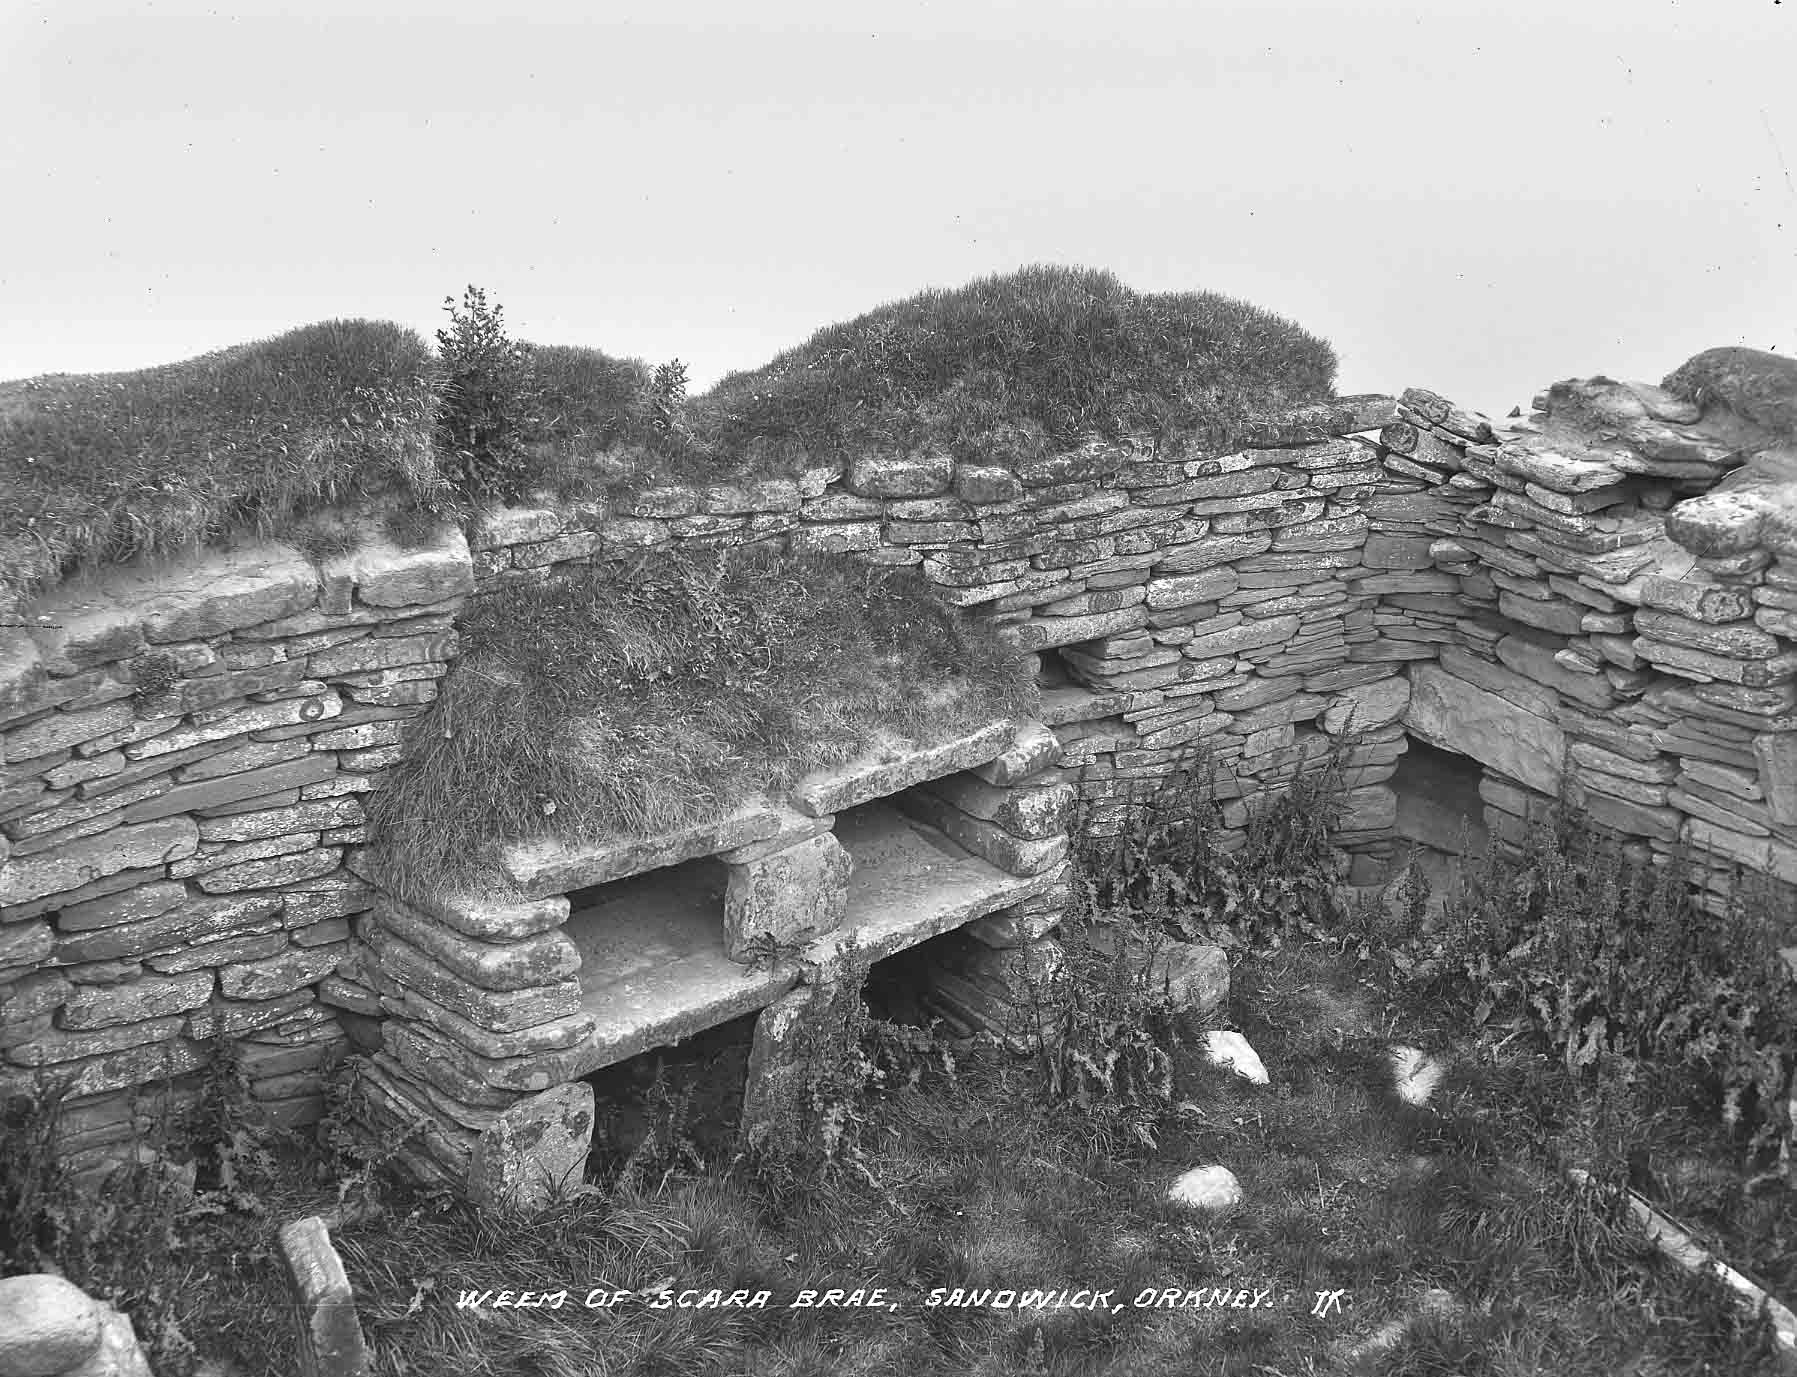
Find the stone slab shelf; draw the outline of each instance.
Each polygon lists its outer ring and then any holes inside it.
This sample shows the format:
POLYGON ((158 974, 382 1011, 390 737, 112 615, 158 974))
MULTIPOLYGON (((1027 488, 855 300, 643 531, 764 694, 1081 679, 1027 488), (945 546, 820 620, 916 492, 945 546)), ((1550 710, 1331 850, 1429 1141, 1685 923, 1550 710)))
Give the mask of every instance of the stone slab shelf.
MULTIPOLYGON (((593 903, 575 903, 563 930, 579 950, 583 1008, 598 1024, 574 1055, 575 1075, 584 1075, 658 1046, 675 1044, 698 1031, 766 1007, 798 985, 798 960, 781 961, 774 969, 758 970, 727 958, 719 918, 724 886, 722 868, 708 858, 606 885, 593 903)), ((968 852, 936 829, 880 802, 838 815, 834 834, 853 858, 846 915, 840 927, 805 946, 802 959, 827 964, 853 940, 863 958, 877 961, 989 913, 1042 893, 1064 877, 1051 873, 1028 877, 1011 876, 968 852)))

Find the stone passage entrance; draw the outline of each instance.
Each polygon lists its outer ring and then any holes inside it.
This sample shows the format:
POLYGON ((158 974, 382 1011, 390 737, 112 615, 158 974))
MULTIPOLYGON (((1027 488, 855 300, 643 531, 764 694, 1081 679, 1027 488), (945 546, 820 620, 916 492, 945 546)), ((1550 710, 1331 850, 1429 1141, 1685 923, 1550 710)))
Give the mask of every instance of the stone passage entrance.
POLYGON ((926 749, 891 741, 846 766, 802 779, 782 800, 764 799, 724 819, 660 837, 579 846, 546 840, 515 846, 502 859, 522 899, 512 905, 381 902, 370 943, 388 1017, 370 1076, 380 1105, 397 1123, 425 1128, 406 1163, 421 1173, 464 1183, 473 1163, 480 1183, 514 1186, 544 1174, 496 1163, 496 1145, 531 1142, 533 1114, 551 1115, 563 1140, 584 1095, 590 1132, 592 1096, 582 1077, 762 1009, 750 1076, 778 1078, 781 1044, 767 1030, 801 1015, 807 979, 833 979, 850 949, 861 963, 880 961, 943 934, 966 929, 970 962, 1050 964, 1058 953, 1048 935, 1065 903, 1073 789, 1057 778, 1061 744, 1041 725, 1004 722, 926 749))
POLYGON ((1400 863, 1406 850, 1428 880, 1435 903, 1439 903, 1459 878, 1462 864, 1483 854, 1489 845, 1490 834, 1486 817, 1486 801, 1480 791, 1486 772, 1479 762, 1412 737, 1389 784, 1397 800, 1394 833, 1400 863))

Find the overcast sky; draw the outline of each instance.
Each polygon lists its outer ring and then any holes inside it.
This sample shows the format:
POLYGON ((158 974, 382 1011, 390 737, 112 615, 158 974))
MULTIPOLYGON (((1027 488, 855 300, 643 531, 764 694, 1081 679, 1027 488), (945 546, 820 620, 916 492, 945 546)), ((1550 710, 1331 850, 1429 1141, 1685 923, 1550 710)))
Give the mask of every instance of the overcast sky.
POLYGON ((1699 348, 1732 343, 1797 353, 1797 0, 1438 0, 1403 7, 1360 0, 921 0, 873 5, 840 0, 434 4, 380 0, 223 4, 0 1, 0 377, 149 366, 333 316, 387 317, 433 333, 444 296, 481 283, 521 337, 687 363, 700 386, 887 300, 1040 261, 1107 267, 1140 291, 1207 289, 1251 300, 1331 340, 1344 393, 1426 386, 1497 413, 1563 376, 1659 377, 1699 348))

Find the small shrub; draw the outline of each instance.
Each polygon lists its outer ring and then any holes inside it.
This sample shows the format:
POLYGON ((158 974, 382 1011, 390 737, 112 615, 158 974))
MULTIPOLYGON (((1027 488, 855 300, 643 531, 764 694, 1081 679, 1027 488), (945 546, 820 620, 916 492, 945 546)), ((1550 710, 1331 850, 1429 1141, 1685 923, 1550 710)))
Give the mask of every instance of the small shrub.
POLYGON ((687 369, 684 363, 676 359, 656 368, 646 397, 646 419, 652 435, 662 440, 675 436, 686 401, 687 387, 687 369))
POLYGON ((522 494, 530 466, 526 446, 540 424, 541 400, 530 347, 507 336, 501 306, 489 304, 484 290, 470 284, 458 309, 453 297, 444 299, 451 326, 436 332, 443 372, 442 399, 436 422, 436 440, 443 472, 464 497, 476 502, 517 500, 522 494))

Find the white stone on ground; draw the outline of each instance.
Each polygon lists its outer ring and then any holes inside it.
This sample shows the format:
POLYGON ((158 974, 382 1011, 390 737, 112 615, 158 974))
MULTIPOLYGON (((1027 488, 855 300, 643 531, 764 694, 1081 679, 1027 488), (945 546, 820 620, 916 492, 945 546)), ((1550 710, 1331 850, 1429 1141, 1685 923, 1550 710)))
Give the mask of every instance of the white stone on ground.
POLYGON ((1227 1208, 1240 1203, 1243 1198, 1243 1191, 1237 1178, 1227 1167, 1213 1164, 1194 1168, 1175 1180, 1169 1190, 1169 1200, 1196 1208, 1216 1210, 1227 1208))
POLYGON ((1425 1105, 1446 1074, 1447 1066, 1441 1059, 1429 1055, 1417 1048, 1403 1045, 1395 1045, 1389 1050, 1396 1093, 1405 1103, 1415 1106, 1425 1105))
POLYGON ((1261 1059, 1244 1037, 1236 1031, 1214 1030, 1206 1034, 1207 1057, 1212 1064, 1231 1068, 1238 1075, 1256 1084, 1269 1084, 1269 1077, 1261 1059))

